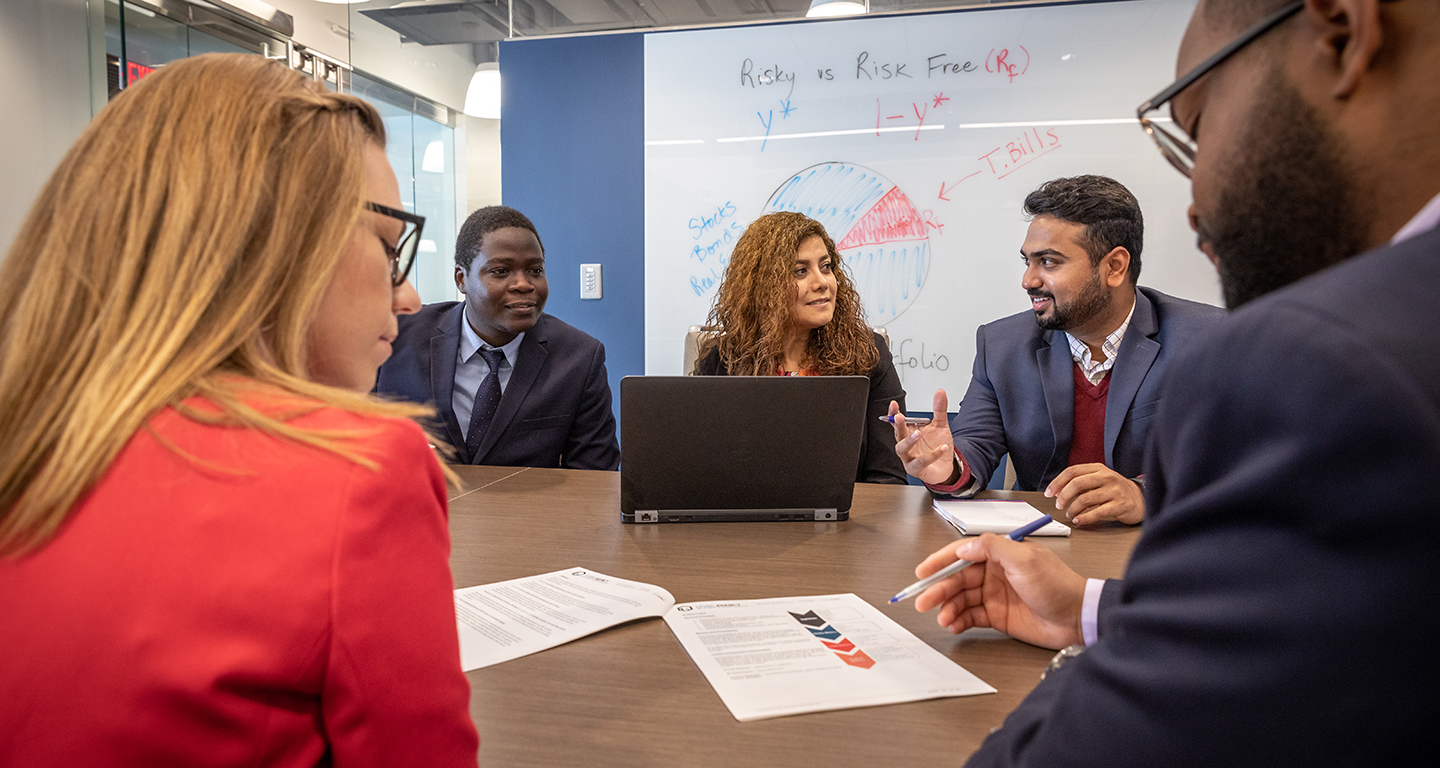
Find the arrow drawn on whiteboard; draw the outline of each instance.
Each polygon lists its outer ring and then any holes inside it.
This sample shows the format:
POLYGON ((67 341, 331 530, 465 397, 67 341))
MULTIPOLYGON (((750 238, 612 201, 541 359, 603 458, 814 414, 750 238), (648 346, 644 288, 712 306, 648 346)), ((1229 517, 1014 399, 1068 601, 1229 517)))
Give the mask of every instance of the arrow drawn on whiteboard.
POLYGON ((953 192, 954 188, 964 181, 972 177, 981 173, 981 171, 977 171, 964 177, 960 180, 950 185, 948 185, 949 189, 947 189, 947 185, 942 181, 941 189, 939 195, 937 196, 939 200, 950 201, 950 198, 946 197, 947 192, 953 192))

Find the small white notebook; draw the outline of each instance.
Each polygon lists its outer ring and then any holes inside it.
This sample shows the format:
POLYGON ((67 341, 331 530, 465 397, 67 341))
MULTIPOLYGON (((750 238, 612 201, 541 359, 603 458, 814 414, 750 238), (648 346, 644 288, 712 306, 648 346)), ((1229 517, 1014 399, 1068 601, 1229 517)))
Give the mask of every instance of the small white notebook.
MULTIPOLYGON (((987 532, 999 534, 1006 534, 1046 514, 1024 501, 1014 500, 948 500, 934 502, 934 509, 964 535, 976 535, 987 532)), ((1070 536, 1072 529, 1058 522, 1051 522, 1029 535, 1034 536, 1070 536)))

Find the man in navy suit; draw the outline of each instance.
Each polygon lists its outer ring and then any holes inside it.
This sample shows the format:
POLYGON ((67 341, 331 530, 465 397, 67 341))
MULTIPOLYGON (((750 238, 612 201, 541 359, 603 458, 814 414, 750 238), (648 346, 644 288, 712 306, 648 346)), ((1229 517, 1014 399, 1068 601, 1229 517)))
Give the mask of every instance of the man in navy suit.
POLYGON ((1150 426, 1161 401, 1163 380, 1175 360, 1224 314, 1216 307, 1183 300, 1138 285, 1144 221, 1137 199, 1122 185, 1106 176, 1082 176, 1049 181, 1025 198, 1024 213, 1032 218, 1020 254, 1025 267, 1021 284, 1031 298, 1033 309, 983 326, 978 330, 972 380, 952 432, 945 415, 948 402, 943 389, 934 398, 935 421, 896 444, 907 470, 937 492, 967 496, 979 491, 1008 452, 1019 490, 1047 490, 1076 525, 1113 519, 1136 524, 1143 518, 1142 464, 1150 426))
POLYGON ((1147 465, 1149 518, 1123 581, 1085 580, 1043 546, 984 536, 936 552, 916 570, 925 575, 961 557, 979 562, 918 597, 917 609, 940 607, 939 622, 955 631, 986 625, 1041 646, 1089 645, 1045 678, 972 757, 971 765, 1408 765, 1434 762, 1435 641, 1440 635, 1440 562, 1431 533, 1440 455, 1440 286, 1433 278, 1440 259, 1440 3, 1409 0, 1202 0, 1181 43, 1178 72, 1192 72, 1141 108, 1171 107, 1174 123, 1158 141, 1170 161, 1192 179, 1192 219, 1219 271, 1232 314, 1183 361, 1185 374, 1171 378, 1147 465))
POLYGON ((458 463, 613 470, 618 467, 619 453, 602 343, 542 311, 548 295, 543 246, 531 221, 513 208, 494 206, 477 210, 466 221, 457 238, 455 282, 466 301, 433 303, 402 319, 392 355, 379 371, 376 392, 435 406, 441 423, 436 431, 453 446, 458 463))

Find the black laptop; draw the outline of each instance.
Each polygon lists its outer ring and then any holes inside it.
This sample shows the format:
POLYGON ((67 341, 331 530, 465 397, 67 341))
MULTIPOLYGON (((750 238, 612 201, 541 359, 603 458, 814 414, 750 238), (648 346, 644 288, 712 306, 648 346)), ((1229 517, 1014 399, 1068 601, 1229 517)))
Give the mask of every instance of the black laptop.
POLYGON ((766 377, 716 376, 626 376, 621 381, 621 510, 624 523, 739 521, 837 521, 847 520, 865 427, 869 380, 864 376, 766 377))

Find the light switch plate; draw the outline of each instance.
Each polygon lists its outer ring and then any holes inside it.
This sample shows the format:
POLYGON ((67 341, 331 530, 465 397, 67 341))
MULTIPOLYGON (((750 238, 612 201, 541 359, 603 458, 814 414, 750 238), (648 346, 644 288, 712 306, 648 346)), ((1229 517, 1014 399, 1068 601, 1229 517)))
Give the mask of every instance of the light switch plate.
POLYGON ((581 264, 581 299, 601 299, 603 295, 602 286, 602 273, 601 264, 596 263, 581 264))

